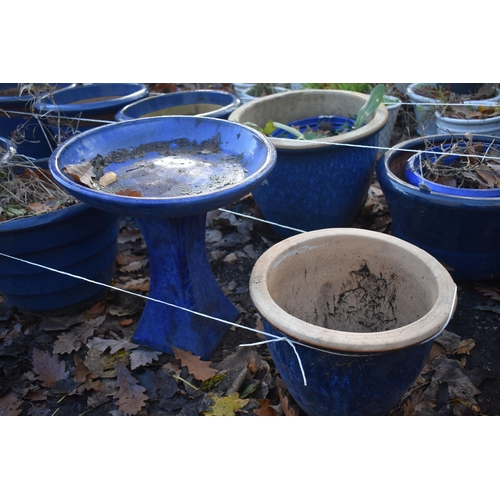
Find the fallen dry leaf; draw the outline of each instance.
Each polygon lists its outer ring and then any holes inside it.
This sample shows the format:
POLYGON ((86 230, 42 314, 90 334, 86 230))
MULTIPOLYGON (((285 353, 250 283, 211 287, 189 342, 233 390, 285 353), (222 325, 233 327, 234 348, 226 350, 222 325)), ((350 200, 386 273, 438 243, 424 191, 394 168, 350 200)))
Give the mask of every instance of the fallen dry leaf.
POLYGON ((116 385, 119 389, 114 396, 116 403, 120 410, 125 415, 136 415, 145 404, 145 402, 150 398, 144 393, 146 389, 138 384, 137 380, 133 377, 126 367, 120 366, 117 370, 117 376, 116 385))
POLYGON ((34 371, 38 374, 38 379, 42 381, 45 387, 53 387, 57 382, 68 378, 69 374, 66 370, 66 366, 64 361, 59 362, 57 355, 52 355, 49 353, 35 348, 33 351, 33 359, 32 357, 34 371))
POLYGON ((175 358, 179 360, 183 366, 187 368, 189 373, 193 375, 198 380, 203 381, 207 380, 217 373, 219 371, 210 367, 211 363, 210 361, 202 361, 200 356, 196 356, 191 352, 182 350, 172 346, 175 358))
POLYGON ((70 164, 62 169, 69 174, 78 182, 88 187, 94 187, 94 180, 95 175, 93 171, 93 167, 91 163, 84 160, 81 164, 70 164))
POLYGON ((234 412, 244 407, 248 403, 248 399, 240 400, 238 393, 234 393, 230 395, 223 397, 219 397, 213 394, 209 394, 208 397, 214 401, 214 405, 210 407, 210 409, 201 413, 205 416, 235 416, 234 412))
POLYGON ((485 287, 481 285, 477 284, 473 286, 478 292, 492 299, 493 300, 500 302, 500 289, 493 287, 485 287))
POLYGON ((134 370, 139 367, 151 364, 154 361, 158 360, 158 355, 162 353, 153 351, 147 349, 139 348, 130 353, 131 369, 134 370))
POLYGON ((131 188, 127 188, 123 190, 121 190, 116 192, 117 195, 133 197, 142 197, 142 195, 139 191, 133 190, 129 189, 131 188))
POLYGON ((145 278, 137 279, 130 280, 125 283, 117 283, 114 285, 118 288, 125 290, 149 291, 150 287, 150 277, 145 278))
POLYGON ((74 351, 78 351, 82 345, 86 343, 89 338, 93 336, 98 327, 105 321, 105 314, 81 324, 71 330, 60 335, 54 343, 53 352, 55 354, 61 354, 70 353, 74 351))
POLYGON ((20 415, 23 411, 19 408, 23 402, 18 400, 15 394, 11 391, 5 395, 0 398, 0 416, 16 416, 20 415))
POLYGON ((271 407, 271 402, 269 399, 265 398, 263 399, 259 399, 258 401, 260 406, 261 407, 254 410, 254 414, 258 416, 281 416, 279 412, 272 406, 271 407))
POLYGON ((125 340, 104 339, 98 338, 91 338, 87 344, 87 346, 98 351, 103 352, 108 348, 110 348, 110 354, 114 354, 121 350, 127 350, 137 349, 138 345, 125 340))
POLYGON ((284 383, 281 379, 278 379, 277 382, 278 391, 282 409, 285 416, 296 416, 295 410, 290 404, 288 396, 289 392, 284 383))

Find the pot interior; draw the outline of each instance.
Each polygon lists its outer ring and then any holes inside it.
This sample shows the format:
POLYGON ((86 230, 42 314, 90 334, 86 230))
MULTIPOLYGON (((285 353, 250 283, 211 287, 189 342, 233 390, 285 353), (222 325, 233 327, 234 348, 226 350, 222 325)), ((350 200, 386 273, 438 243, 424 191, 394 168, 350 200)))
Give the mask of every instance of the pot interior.
POLYGON ((349 236, 344 238, 334 238, 320 244, 311 244, 296 248, 274 264, 267 277, 268 291, 274 301, 283 311, 305 322, 331 330, 362 333, 387 331, 409 325, 425 315, 433 308, 438 296, 438 284, 434 273, 427 264, 398 243, 397 238, 390 242, 349 236))

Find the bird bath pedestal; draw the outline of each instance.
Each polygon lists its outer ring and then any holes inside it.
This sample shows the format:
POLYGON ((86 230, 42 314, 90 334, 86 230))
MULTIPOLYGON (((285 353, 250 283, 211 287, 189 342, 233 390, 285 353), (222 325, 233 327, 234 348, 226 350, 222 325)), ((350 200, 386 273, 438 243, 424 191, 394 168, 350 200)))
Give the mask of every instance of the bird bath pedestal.
POLYGON ((263 135, 248 127, 221 119, 184 116, 167 116, 134 120, 106 125, 75 136, 61 145, 50 158, 49 167, 56 181, 75 197, 88 204, 103 210, 133 216, 136 220, 146 242, 150 259, 150 286, 149 297, 134 336, 134 342, 164 352, 172 353, 172 346, 194 353, 204 359, 209 359, 227 331, 229 322, 233 322, 239 313, 218 286, 207 259, 205 247, 205 224, 207 212, 229 204, 250 192, 266 178, 276 162, 276 151, 270 141, 263 135), (71 174, 73 165, 86 165, 93 177, 85 186, 71 174), (112 171, 117 179, 103 187, 98 180, 112 171))

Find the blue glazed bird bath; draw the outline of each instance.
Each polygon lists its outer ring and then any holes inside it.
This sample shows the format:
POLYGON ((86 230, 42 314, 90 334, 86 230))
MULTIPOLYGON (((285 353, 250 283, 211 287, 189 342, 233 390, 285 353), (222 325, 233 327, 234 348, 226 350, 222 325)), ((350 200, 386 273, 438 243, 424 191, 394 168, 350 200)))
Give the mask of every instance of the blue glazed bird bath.
POLYGON ((97 208, 135 217, 144 237, 150 257, 151 281, 149 297, 175 305, 179 308, 148 300, 134 336, 134 341, 153 349, 171 353, 173 346, 192 352, 204 359, 209 359, 228 329, 228 324, 188 312, 193 311, 227 321, 234 321, 238 312, 218 286, 207 259, 205 249, 205 227, 206 213, 235 201, 249 192, 269 175, 276 161, 275 149, 265 136, 248 127, 215 118, 180 116, 166 116, 127 121, 106 125, 71 138, 55 151, 49 162, 49 167, 56 181, 75 197, 97 208), (94 162, 101 173, 115 172, 117 180, 105 188, 94 189, 80 184, 67 172, 67 166, 83 162, 94 162))
POLYGON ((218 118, 227 118, 241 103, 240 99, 234 95, 228 92, 217 90, 196 90, 151 96, 126 106, 117 113, 115 117, 117 121, 123 121, 145 117, 179 115, 200 116, 218 118))
POLYGON ((295 400, 308 415, 385 415, 401 398, 420 373, 428 357, 433 341, 450 321, 456 306, 456 287, 449 273, 430 255, 418 248, 390 235, 356 228, 335 228, 309 232, 286 239, 274 245, 259 258, 252 272, 249 289, 252 299, 264 322, 265 331, 273 336, 268 347, 274 362, 285 384, 295 400))
MULTIPOLYGON (((33 159, 35 163, 40 163, 40 159, 46 162, 55 147, 55 142, 53 141, 46 122, 41 118, 39 119, 33 115, 33 108, 35 97, 26 92, 19 96, 18 83, 0 83, 0 135, 10 139, 15 139, 17 152, 33 159)), ((51 83, 47 85, 54 91, 75 87, 75 84, 51 83)), ((46 84, 32 84, 42 92, 46 88, 46 84)), ((47 95, 46 91, 40 95, 47 95)))
MULTIPOLYGON (((319 140, 307 141, 278 137, 270 138, 277 150, 277 160, 275 169, 263 183, 253 190, 252 194, 261 212, 268 221, 303 231, 308 231, 330 227, 350 226, 361 208, 368 191, 375 166, 379 132, 388 120, 388 110, 383 105, 370 115, 360 129, 319 140)), ((242 105, 230 115, 229 120, 241 123, 254 123, 263 129, 269 120, 285 124, 321 115, 342 116, 355 116, 370 97, 355 92, 331 90, 297 90, 266 96, 242 105)), ((297 232, 278 226, 272 226, 277 234, 287 237, 297 232)))
MULTIPOLYGON (((408 182, 405 175, 408 159, 416 152, 454 140, 452 136, 444 134, 414 139, 400 143, 381 157, 377 165, 377 177, 388 204, 392 219, 392 234, 423 249, 435 257, 447 268, 454 279, 461 281, 489 280, 500 278, 500 240, 493 236, 498 233, 500 216, 500 197, 476 197, 447 194, 420 188, 408 182)), ((500 145, 498 137, 475 135, 473 140, 500 145)), ((462 140, 464 136, 456 136, 455 139, 462 140)))

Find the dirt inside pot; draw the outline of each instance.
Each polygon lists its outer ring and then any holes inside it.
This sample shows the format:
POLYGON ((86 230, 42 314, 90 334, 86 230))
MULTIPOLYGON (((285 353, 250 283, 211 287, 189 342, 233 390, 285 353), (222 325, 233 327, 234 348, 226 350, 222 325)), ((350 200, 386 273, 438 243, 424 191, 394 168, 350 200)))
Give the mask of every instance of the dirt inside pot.
POLYGON ((280 271, 268 279, 268 288, 274 301, 287 313, 308 323, 332 330, 361 333, 380 332, 402 327, 416 321, 427 313, 432 307, 436 299, 426 287, 428 283, 425 279, 416 280, 411 271, 407 270, 408 263, 395 256, 363 258, 359 255, 351 256, 357 252, 350 247, 337 252, 332 249, 328 258, 321 254, 325 251, 311 248, 279 263, 280 271))
POLYGON ((435 86, 429 85, 423 85, 416 88, 415 93, 421 96, 449 103, 456 103, 464 101, 477 100, 484 100, 493 97, 497 91, 497 84, 489 83, 485 83, 477 87, 477 84, 471 84, 469 89, 466 85, 461 85, 457 87, 453 84, 439 84, 435 86))

